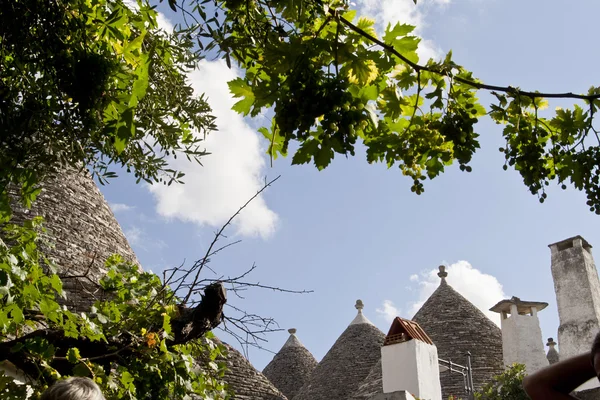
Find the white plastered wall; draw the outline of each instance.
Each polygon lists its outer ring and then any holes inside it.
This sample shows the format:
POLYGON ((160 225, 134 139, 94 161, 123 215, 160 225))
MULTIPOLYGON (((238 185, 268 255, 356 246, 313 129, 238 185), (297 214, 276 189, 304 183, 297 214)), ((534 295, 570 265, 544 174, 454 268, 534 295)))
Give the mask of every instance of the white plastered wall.
POLYGON ((439 375, 439 365, 436 347, 414 339, 404 342, 383 346, 381 350, 382 356, 383 392, 388 393, 405 390, 422 400, 441 400, 441 387, 439 375))

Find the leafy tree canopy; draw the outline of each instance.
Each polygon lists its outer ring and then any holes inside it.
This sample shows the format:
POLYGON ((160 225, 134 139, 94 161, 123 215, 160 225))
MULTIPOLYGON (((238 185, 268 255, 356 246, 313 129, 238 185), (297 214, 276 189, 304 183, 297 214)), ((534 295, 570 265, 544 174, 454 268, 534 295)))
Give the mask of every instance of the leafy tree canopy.
POLYGON ((0 16, 0 99, 3 112, 0 119, 0 186, 12 182, 23 186, 26 199, 30 199, 41 176, 62 164, 87 165, 101 177, 111 176, 110 163, 120 164, 146 181, 180 181, 182 174, 169 168, 166 156, 182 155, 198 160, 206 151, 200 146, 203 135, 215 128, 207 99, 195 97, 184 74, 206 55, 217 53, 243 70, 243 76, 228 83, 232 94, 239 99, 233 109, 252 118, 267 110, 273 114, 272 124, 259 130, 269 142, 268 153, 273 158, 287 154, 291 140, 300 145, 291 158, 294 164, 314 163, 319 170, 327 167, 336 154, 353 155, 358 140, 367 147, 367 161, 399 166, 403 174, 412 179, 412 192, 422 193, 425 180, 435 178, 454 162, 469 173, 472 156, 480 146, 476 122, 486 115, 503 126, 505 168, 516 168, 529 190, 544 202, 547 186, 554 180, 566 190, 567 183, 586 193, 590 210, 600 213, 599 177, 600 141, 593 122, 599 104, 600 88, 592 86, 586 94, 542 93, 486 84, 453 60, 451 52, 441 61, 420 61, 417 54, 420 39, 412 34, 414 27, 399 22, 386 27, 382 35, 378 35, 373 20, 357 15, 346 0, 168 0, 170 7, 182 15, 186 22, 169 35, 157 29, 156 12, 145 0, 139 0, 136 7, 126 7, 121 0, 74 0, 53 2, 16 0, 9 3, 0 16), (540 114, 551 98, 569 98, 577 102, 573 107, 540 114), (476 97, 481 90, 493 92, 497 101, 484 107, 476 97))
POLYGON ((368 163, 383 162, 390 167, 397 165, 405 175, 413 180, 412 191, 418 194, 424 190, 423 181, 437 177, 450 164, 457 163, 463 171, 471 172, 470 160, 479 147, 476 122, 486 115, 505 127, 502 132, 506 143, 500 150, 505 156, 504 169, 515 168, 521 175, 526 186, 543 202, 546 197, 546 186, 556 180, 565 190, 567 182, 586 193, 590 210, 600 213, 599 171, 600 139, 592 122, 600 102, 600 88, 592 86, 586 94, 547 94, 485 84, 466 69, 453 61, 451 52, 441 61, 430 60, 419 63, 417 52, 420 39, 412 34, 414 27, 399 22, 387 26, 381 37, 377 34, 374 21, 358 15, 345 0, 280 1, 258 0, 247 2, 229 0, 217 5, 227 13, 224 22, 214 37, 225 57, 232 57, 244 67, 244 77, 229 83, 232 93, 240 99, 233 108, 244 115, 255 116, 267 109, 275 110, 271 126, 260 130, 270 142, 268 152, 273 158, 286 154, 290 140, 301 143, 291 161, 295 164, 313 163, 319 169, 327 168, 335 154, 354 155, 355 143, 360 140, 366 146, 368 163), (539 112, 548 106, 547 98, 570 98, 579 102, 569 109, 559 109, 543 118, 539 112), (476 97, 481 90, 493 92, 497 101, 485 108, 476 97))
POLYGON ((169 168, 165 156, 181 154, 197 160, 206 153, 201 146, 202 136, 197 134, 214 129, 210 108, 204 97, 195 97, 184 73, 195 65, 198 57, 190 51, 193 44, 186 35, 168 34, 157 28, 157 12, 145 2, 139 2, 136 9, 126 7, 122 1, 104 0, 69 0, 48 2, 41 0, 16 0, 5 4, 0 15, 0 160, 0 212, 8 213, 8 201, 5 188, 10 183, 22 186, 26 204, 37 195, 36 183, 63 165, 89 166, 101 179, 115 175, 107 166, 118 164, 135 173, 138 180, 169 183, 180 179, 182 174, 169 168))
MULTIPOLYGON (((1 235, 7 241, 0 240, 0 343, 0 360, 10 362, 24 375, 23 380, 28 385, 20 385, 0 370, 0 391, 2 399, 24 399, 27 390, 36 398, 53 382, 63 376, 88 376, 99 384, 108 399, 181 399, 194 393, 202 398, 225 399, 229 396, 222 379, 225 368, 224 358, 227 350, 220 342, 214 342, 210 330, 220 323, 220 316, 210 318, 210 305, 204 304, 204 308, 188 309, 173 294, 167 284, 151 273, 140 272, 137 267, 126 263, 116 255, 106 262, 108 272, 99 282, 102 294, 90 312, 77 313, 59 304, 65 296, 62 286, 67 276, 59 276, 53 264, 44 257, 38 246, 41 231, 40 219, 33 219, 22 226, 6 225, 1 235)), ((205 289, 204 299, 215 298, 214 287, 205 289)), ((218 316, 224 303, 224 297, 219 307, 213 307, 218 316)))

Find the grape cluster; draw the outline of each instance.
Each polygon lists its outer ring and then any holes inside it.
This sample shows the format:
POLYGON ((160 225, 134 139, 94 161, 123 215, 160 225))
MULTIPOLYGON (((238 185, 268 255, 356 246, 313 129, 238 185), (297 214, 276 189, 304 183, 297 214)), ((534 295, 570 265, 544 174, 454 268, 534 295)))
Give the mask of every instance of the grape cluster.
POLYGON ((350 153, 354 156, 354 145, 356 141, 356 131, 360 129, 364 130, 368 124, 363 102, 348 93, 348 83, 337 77, 329 77, 321 69, 315 69, 312 64, 305 64, 289 77, 287 82, 287 90, 275 107, 275 119, 282 135, 285 139, 284 144, 285 151, 290 140, 295 139, 303 141, 309 138, 311 129, 316 123, 320 124, 324 135, 321 141, 329 141, 334 150, 343 154, 350 153), (321 115, 321 120, 316 122, 321 115))
POLYGON ((476 113, 471 104, 467 104, 464 108, 454 108, 443 117, 442 120, 437 122, 440 134, 444 136, 445 140, 453 142, 453 146, 454 156, 459 163, 461 171, 471 172, 472 168, 467 165, 471 160, 473 154, 479 146, 477 138, 479 135, 474 132, 474 125, 478 120, 472 115, 476 113))
POLYGON ((544 130, 525 123, 521 123, 518 127, 513 125, 509 125, 509 129, 505 129, 505 136, 507 140, 507 144, 506 148, 499 148, 505 155, 506 162, 504 168, 507 169, 506 163, 510 166, 515 166, 523 179, 524 184, 529 187, 530 192, 535 195, 539 195, 540 202, 544 202, 546 195, 543 187, 548 185, 548 180, 550 172, 546 167, 545 146, 543 139, 549 134, 544 130))
POLYGON ((572 154, 573 163, 576 167, 577 173, 573 173, 576 177, 579 172, 579 179, 571 179, 575 187, 586 192, 587 200, 586 204, 590 207, 590 211, 594 212, 600 216, 600 189, 599 185, 600 181, 600 146, 588 146, 585 150, 572 154))

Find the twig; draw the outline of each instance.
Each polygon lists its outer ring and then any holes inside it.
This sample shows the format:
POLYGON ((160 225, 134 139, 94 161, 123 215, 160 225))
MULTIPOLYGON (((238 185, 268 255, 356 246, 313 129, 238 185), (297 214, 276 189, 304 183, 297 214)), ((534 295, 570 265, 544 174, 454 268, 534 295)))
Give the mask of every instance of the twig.
MULTIPOLYGON (((209 247, 198 268, 192 284, 190 289, 184 298, 183 297, 182 303, 185 304, 189 299, 193 292, 194 287, 198 281, 201 272, 203 268, 206 263, 208 258, 211 253, 214 246, 218 240, 221 236, 226 227, 230 225, 234 218, 238 216, 242 210, 243 210, 257 197, 265 190, 281 177, 280 175, 266 184, 241 207, 229 219, 221 228, 217 233, 214 238, 209 247)), ((184 280, 192 272, 190 271, 185 275, 184 280)), ((181 283, 178 288, 181 287, 181 283)), ((177 289, 176 290, 173 292, 177 292, 177 289)))

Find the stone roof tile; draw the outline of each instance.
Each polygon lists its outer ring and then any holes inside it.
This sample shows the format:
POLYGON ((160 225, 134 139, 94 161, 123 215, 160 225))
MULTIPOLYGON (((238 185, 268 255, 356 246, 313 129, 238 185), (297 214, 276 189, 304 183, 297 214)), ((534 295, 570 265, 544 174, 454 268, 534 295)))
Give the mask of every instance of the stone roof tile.
POLYGON ((230 390, 233 391, 233 399, 240 400, 288 400, 286 396, 277 389, 262 373, 255 369, 249 361, 238 351, 226 343, 223 342, 227 349, 226 363, 227 367, 223 380, 228 384, 230 390))
POLYGON ((292 400, 302 387, 308 380, 313 371, 317 367, 317 362, 314 357, 297 338, 295 329, 289 329, 290 336, 287 341, 269 364, 264 368, 263 373, 273 384, 277 388, 290 400, 292 400))
POLYGON ((365 379, 359 386, 357 390, 350 400, 371 400, 375 395, 383 392, 382 369, 382 362, 380 357, 376 364, 371 368, 371 370, 365 379))
POLYGON ((380 349, 386 336, 362 315, 362 302, 358 301, 356 307, 359 312, 357 316, 337 340, 316 368, 308 381, 293 400, 348 400, 358 389, 380 357, 380 349))
MULTIPOLYGON (((59 273, 67 275, 82 275, 87 273, 92 280, 97 281, 105 273, 104 264, 107 258, 115 253, 136 264, 137 259, 111 209, 87 170, 80 172, 74 169, 65 169, 43 181, 41 185, 42 190, 30 209, 23 208, 16 200, 13 203, 13 221, 20 223, 35 216, 42 216, 45 221, 44 225, 53 247, 44 247, 45 255, 57 264, 59 273)), ((63 303, 78 311, 88 311, 95 299, 89 293, 98 293, 97 288, 84 279, 69 279, 63 281, 67 299, 63 303)), ((17 188, 12 186, 8 191, 13 199, 17 199, 19 195, 17 188)))
MULTIPOLYGON (((502 338, 500 328, 476 307, 449 285, 446 280, 447 273, 440 267, 441 284, 423 305, 413 318, 429 336, 437 348, 439 358, 466 366, 466 353, 470 351, 473 371, 473 378, 475 390, 479 390, 495 376, 503 372, 502 338)), ((449 372, 444 372, 440 374, 442 389, 442 398, 446 399, 451 395, 464 396, 464 383, 462 375, 449 372)))

